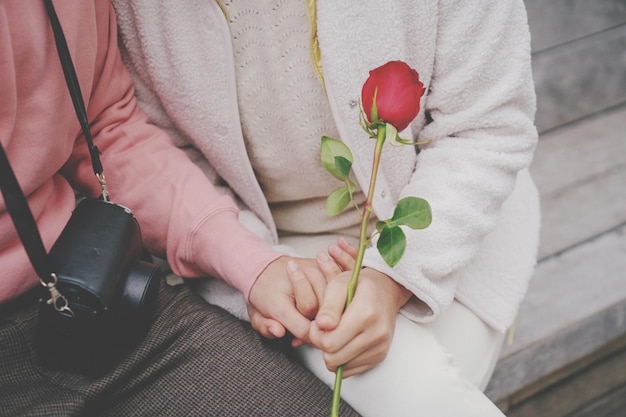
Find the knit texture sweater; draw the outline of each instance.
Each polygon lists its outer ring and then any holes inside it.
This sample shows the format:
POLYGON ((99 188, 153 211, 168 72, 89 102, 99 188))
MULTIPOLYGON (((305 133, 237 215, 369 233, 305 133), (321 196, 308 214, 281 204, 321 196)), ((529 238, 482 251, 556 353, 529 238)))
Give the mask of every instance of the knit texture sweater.
MULTIPOLYGON (((323 169, 319 158, 320 140, 323 135, 339 137, 322 85, 313 70, 310 56, 309 39, 310 28, 305 1, 263 0, 251 3, 236 1, 225 1, 233 47, 237 89, 237 97, 243 136, 252 166, 268 202, 279 234, 333 232, 358 236, 358 214, 353 210, 347 210, 337 216, 329 217, 325 210, 325 198, 342 184, 323 169)), ((356 197, 358 203, 364 200, 363 193, 359 192, 356 197)))

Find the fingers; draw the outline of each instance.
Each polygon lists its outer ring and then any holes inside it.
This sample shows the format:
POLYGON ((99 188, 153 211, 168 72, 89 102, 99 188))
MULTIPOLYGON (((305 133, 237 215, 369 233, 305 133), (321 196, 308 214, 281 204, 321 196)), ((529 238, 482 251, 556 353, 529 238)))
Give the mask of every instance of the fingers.
POLYGON ((291 340, 291 347, 295 349, 306 344, 306 342, 302 340, 295 338, 291 340))
MULTIPOLYGON (((373 353, 371 353, 372 357, 365 360, 365 357, 362 364, 357 364, 357 360, 344 364, 343 379, 362 373, 374 367, 382 362, 386 357, 386 352, 384 352, 380 355, 373 356, 373 353)), ((358 358, 361 359, 361 357, 358 358)))
POLYGON ((316 254, 316 261, 320 269, 327 280, 329 280, 342 272, 341 268, 334 260, 330 258, 326 252, 321 251, 316 254))
POLYGON ((286 333, 286 329, 281 324, 274 320, 265 317, 256 309, 249 303, 247 306, 251 324, 253 328, 263 336, 269 339, 280 338, 284 337, 286 333))
POLYGON ((327 285, 324 298, 317 314, 315 318, 315 322, 318 328, 323 331, 327 331, 335 329, 339 323, 343 311, 345 306, 347 293, 347 286, 351 277, 351 271, 343 272, 331 280, 327 285))
POLYGON ((348 309, 339 326, 332 332, 321 331, 315 322, 311 326, 311 339, 323 352, 323 356, 326 366, 330 371, 335 372, 338 366, 343 365, 344 369, 343 377, 346 378, 372 368, 384 360, 390 347, 393 335, 393 327, 389 328, 382 323, 367 319, 365 323, 360 321, 360 317, 355 318, 346 317, 348 309))
POLYGON ((337 264, 345 271, 354 269, 355 263, 356 253, 356 249, 352 247, 344 240, 345 244, 340 245, 338 240, 338 244, 331 244, 328 249, 328 253, 337 264))
MULTIPOLYGON (((269 265, 256 280, 249 294, 249 304, 259 312, 262 317, 273 320, 281 325, 298 339, 308 342, 308 335, 311 321, 296 309, 293 286, 289 277, 287 265, 290 259, 286 257, 281 257, 269 265)), ((254 314, 256 313, 252 309, 251 322, 254 318, 254 328, 271 335, 269 329, 279 329, 269 325, 254 314)))
MULTIPOLYGON (((340 365, 344 364, 344 377, 348 377, 362 372, 375 366, 384 360, 391 345, 398 311, 401 305, 398 298, 404 299, 404 292, 395 290, 395 283, 388 277, 374 270, 365 267, 362 271, 355 296, 351 303, 340 316, 340 322, 331 329, 324 328, 322 319, 327 313, 331 315, 339 311, 339 301, 335 300, 333 305, 326 305, 330 293, 320 307, 320 312, 311 326, 310 335, 312 342, 323 350, 323 356, 328 369, 334 371, 340 365)), ((348 289, 346 280, 351 273, 345 272, 329 282, 328 291, 339 292, 335 287, 340 280, 343 288, 348 289)))
POLYGON ((334 255, 329 256, 321 251, 315 259, 296 259, 285 256, 278 259, 270 264, 257 279, 250 292, 249 299, 252 308, 249 313, 253 327, 266 338, 283 337, 288 330, 294 337, 294 346, 312 342, 309 336, 311 321, 314 317, 320 329, 327 331, 336 328, 339 323, 345 304, 347 282, 350 280, 351 272, 341 272, 354 267, 353 255, 357 251, 344 240, 339 240, 337 244, 333 245, 334 255), (326 292, 328 283, 332 283, 333 289, 326 292))
MULTIPOLYGON (((268 339, 281 338, 286 335, 286 329, 281 324, 274 320, 265 317, 258 311, 252 305, 248 304, 248 313, 250 318, 250 322, 253 328, 263 336, 268 339)), ((307 343, 300 339, 294 338, 291 341, 291 346, 295 349, 307 343)))
POLYGON ((382 362, 385 358, 388 352, 388 346, 386 343, 372 344, 369 336, 364 333, 354 338, 350 343, 337 352, 323 352, 323 358, 328 370, 334 373, 341 364, 344 368, 343 377, 347 378, 372 368, 382 362))
POLYGON ((278 323, 280 323, 296 338, 308 344, 310 340, 309 333, 311 321, 300 313, 293 305, 293 301, 288 301, 282 302, 279 300, 275 300, 276 306, 272 315, 278 323))
POLYGON ((296 260, 290 260, 287 265, 288 275, 292 284, 296 306, 297 310, 306 317, 312 319, 317 312, 318 304, 318 298, 312 284, 296 260))
POLYGON ((317 264, 316 260, 312 259, 304 258, 306 259, 299 258, 297 262, 300 266, 304 272, 318 300, 317 304, 319 305, 319 300, 323 299, 325 288, 326 288, 327 280, 323 273, 317 264))
POLYGON ((350 244, 347 240, 342 237, 339 237, 337 241, 337 245, 344 251, 349 254, 352 258, 356 258, 357 256, 357 247, 350 244))

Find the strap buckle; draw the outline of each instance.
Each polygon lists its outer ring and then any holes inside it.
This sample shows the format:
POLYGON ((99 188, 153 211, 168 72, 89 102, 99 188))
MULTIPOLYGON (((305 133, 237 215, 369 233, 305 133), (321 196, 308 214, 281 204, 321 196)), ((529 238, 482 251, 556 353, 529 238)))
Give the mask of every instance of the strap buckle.
POLYGON ((103 173, 97 173, 96 176, 101 186, 102 197, 104 201, 109 202, 110 202, 109 193, 107 187, 107 182, 105 177, 103 173))
POLYGON ((50 282, 46 282, 40 279, 41 284, 50 292, 50 298, 47 302, 47 304, 52 305, 56 311, 61 312, 65 312, 69 313, 74 318, 74 314, 69 306, 69 302, 61 293, 56 287, 56 285, 58 282, 58 278, 55 273, 51 273, 52 281, 50 282))

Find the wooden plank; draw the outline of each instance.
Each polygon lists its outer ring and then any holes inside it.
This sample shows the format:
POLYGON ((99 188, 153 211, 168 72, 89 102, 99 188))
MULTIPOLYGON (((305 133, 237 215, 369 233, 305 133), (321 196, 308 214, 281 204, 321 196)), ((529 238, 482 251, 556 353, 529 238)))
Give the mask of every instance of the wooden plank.
POLYGON ((507 398, 509 404, 518 404, 528 399, 566 379, 575 376, 585 369, 590 367, 615 354, 621 351, 626 351, 626 334, 625 334, 588 355, 576 360, 576 361, 567 365, 562 368, 543 377, 537 381, 508 397, 507 398))
MULTIPOLYGON (((531 170, 542 194, 544 215, 542 240, 553 248, 570 248, 558 256, 548 258, 539 264, 525 301, 521 307, 513 345, 504 348, 487 392, 490 398, 500 401, 499 405, 507 408, 511 399, 506 396, 535 382, 596 350, 626 331, 626 225, 593 239, 587 240, 615 222, 619 223, 626 211, 624 174, 626 165, 626 105, 601 116, 542 135, 531 170), (595 201, 595 205, 589 204, 588 200, 595 201)), ((543 249, 544 256, 556 250, 543 249)), ((523 395, 531 395, 528 387, 523 395)))
POLYGON ((622 224, 626 222, 626 105, 587 121, 562 128, 544 135, 540 139, 531 168, 531 172, 542 196, 542 231, 539 258, 543 259, 622 224))
POLYGON ((626 22, 626 3, 622 0, 553 0, 549 1, 541 0, 525 0, 532 37, 532 43, 533 51, 539 51, 594 34, 619 25, 626 22))
POLYGON ((579 243, 620 226, 626 224, 626 165, 598 176, 583 184, 544 197, 541 204, 542 222, 541 239, 539 253, 540 260, 555 255, 579 243))
POLYGON ((526 298, 521 306, 513 345, 504 347, 486 393, 491 399, 500 400, 568 364, 593 352, 626 332, 626 232, 625 226, 543 262, 538 266, 526 298))
MULTIPOLYGON (((536 270, 527 295, 519 311, 514 344, 503 349, 503 356, 514 353, 553 335, 569 326, 578 326, 579 322, 602 311, 606 308, 617 304, 626 300, 626 225, 616 230, 539 264, 536 270)), ((626 329, 626 316, 624 316, 620 328, 626 329)))
POLYGON ((626 333, 626 327, 618 323, 623 322, 626 311, 626 301, 620 303, 582 321, 573 326, 564 329, 514 354, 500 359, 486 391, 487 396, 495 401, 499 401, 527 387, 553 372, 600 348, 605 344, 610 342, 610 337, 614 337, 616 333, 626 333))
POLYGON ((574 413, 568 417, 626 417, 626 385, 624 385, 615 390, 581 410, 574 413))
POLYGON ((531 172, 540 191, 543 196, 573 186, 618 167, 626 164, 626 106, 622 106, 596 116, 541 135, 531 167, 531 172))
POLYGON ((626 382, 626 349, 588 368, 571 378, 565 380, 549 389, 545 390, 528 400, 509 409, 508 417, 535 417, 539 416, 564 417, 577 410, 604 397, 608 393, 623 386, 626 382))
POLYGON ((610 108, 626 102, 626 72, 623 67, 626 60, 626 24, 613 29, 570 43, 534 54, 532 63, 537 97, 538 108, 536 122, 539 131, 543 132, 610 108))

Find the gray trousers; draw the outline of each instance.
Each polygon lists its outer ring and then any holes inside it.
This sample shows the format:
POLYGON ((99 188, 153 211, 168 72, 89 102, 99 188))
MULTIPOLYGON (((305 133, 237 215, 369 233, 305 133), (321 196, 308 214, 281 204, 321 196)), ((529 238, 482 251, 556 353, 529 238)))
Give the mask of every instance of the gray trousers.
MULTIPOLYGON (((238 320, 222 310, 206 303, 184 286, 170 287, 163 285, 159 295, 159 305, 152 327, 146 337, 111 371, 99 379, 90 379, 74 373, 44 369, 37 364, 35 341, 37 326, 36 300, 29 300, 0 307, 0 416, 284 416, 326 416, 329 412, 332 392, 311 373, 280 350, 263 340, 247 323, 238 320)), ((359 415, 343 403, 340 414, 347 417, 359 415)))

